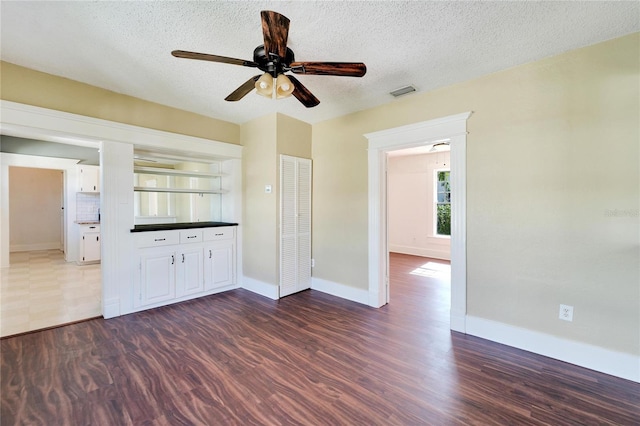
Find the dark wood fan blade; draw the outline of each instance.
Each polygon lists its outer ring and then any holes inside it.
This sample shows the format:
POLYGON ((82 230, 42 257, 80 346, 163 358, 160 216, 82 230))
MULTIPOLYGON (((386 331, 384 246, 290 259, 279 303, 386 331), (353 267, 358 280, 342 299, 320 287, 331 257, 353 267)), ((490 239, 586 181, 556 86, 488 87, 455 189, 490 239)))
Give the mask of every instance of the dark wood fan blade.
POLYGON ((256 75, 248 80, 239 87, 225 98, 226 101, 238 101, 241 99, 255 88, 255 83, 261 75, 256 75))
POLYGON ((364 76, 366 72, 366 65, 362 63, 332 62, 292 62, 290 65, 292 72, 300 74, 321 75, 343 76, 360 77, 364 76))
POLYGON ((251 67, 258 67, 258 64, 252 61, 245 60, 239 59, 216 55, 193 52, 186 51, 180 50, 175 50, 170 53, 175 57, 208 61, 231 64, 244 66, 251 67))
POLYGON ((293 84, 295 88, 292 94, 306 107, 309 108, 317 106, 320 102, 309 90, 292 75, 287 75, 287 76, 293 84))
POLYGON ((282 58, 286 57, 287 49, 287 42, 290 20, 286 17, 276 12, 270 11, 261 11, 261 16, 265 51, 267 54, 272 53, 276 54, 282 58))

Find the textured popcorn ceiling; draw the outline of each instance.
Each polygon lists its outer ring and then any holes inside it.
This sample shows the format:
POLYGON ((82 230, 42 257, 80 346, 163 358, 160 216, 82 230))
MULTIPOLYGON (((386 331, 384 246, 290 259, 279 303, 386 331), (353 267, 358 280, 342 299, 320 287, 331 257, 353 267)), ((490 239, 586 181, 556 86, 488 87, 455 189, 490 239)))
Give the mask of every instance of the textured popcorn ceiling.
POLYGON ((1 24, 1 60, 162 104, 237 123, 241 123, 276 111, 313 123, 395 100, 388 92, 404 85, 413 84, 421 93, 640 30, 640 2, 431 2, 417 1, 241 2, 207 1, 183 2, 40 2, 3 0, 0 4, 1 24), (294 98, 270 100, 251 93, 239 102, 225 102, 224 98, 247 79, 259 73, 256 69, 232 65, 174 58, 169 54, 174 48, 252 60, 253 48, 263 43, 259 11, 275 10, 291 19, 289 45, 299 61, 361 61, 367 65, 368 73, 362 78, 299 75, 298 79, 320 99, 320 106, 308 110, 294 98))

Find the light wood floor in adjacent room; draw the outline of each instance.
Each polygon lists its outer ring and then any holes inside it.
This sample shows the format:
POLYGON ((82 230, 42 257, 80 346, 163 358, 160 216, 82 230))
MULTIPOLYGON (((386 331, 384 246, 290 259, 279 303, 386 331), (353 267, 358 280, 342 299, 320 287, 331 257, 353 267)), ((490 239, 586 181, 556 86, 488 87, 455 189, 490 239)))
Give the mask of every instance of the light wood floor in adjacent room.
POLYGON ((41 250, 43 251, 15 252, 10 254, 10 267, 1 269, 0 298, 0 336, 2 337, 101 316, 101 277, 100 264, 84 265, 80 266, 75 263, 65 262, 63 253, 59 250, 41 250))
POLYGON ((445 263, 406 255, 391 255, 391 304, 376 309, 311 290, 274 301, 240 289, 108 320, 99 319, 0 340, 0 417, 5 425, 450 425, 637 425, 640 418, 640 384, 616 378, 448 330, 449 281, 445 263))

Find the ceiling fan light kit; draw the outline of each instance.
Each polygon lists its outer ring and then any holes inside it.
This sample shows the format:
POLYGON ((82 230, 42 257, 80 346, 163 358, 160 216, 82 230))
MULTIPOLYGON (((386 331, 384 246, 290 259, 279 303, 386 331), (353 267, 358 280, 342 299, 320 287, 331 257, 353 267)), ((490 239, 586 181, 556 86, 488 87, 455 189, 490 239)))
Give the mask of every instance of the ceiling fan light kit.
POLYGON ((258 68, 265 74, 253 76, 224 99, 228 101, 238 101, 255 88, 257 93, 263 96, 277 99, 286 98, 292 95, 308 108, 318 105, 320 101, 296 78, 292 75, 285 75, 285 73, 338 76, 363 77, 367 71, 364 63, 354 62, 295 62, 294 52, 287 47, 288 32, 290 22, 288 18, 276 12, 270 11, 262 11, 261 16, 264 44, 259 46, 254 49, 253 61, 239 59, 222 56, 179 50, 172 51, 172 55, 179 58, 194 59, 258 68))
POLYGON ((428 152, 434 152, 439 152, 448 151, 450 148, 450 143, 448 141, 444 142, 435 143, 428 152))
POLYGON ((273 93, 273 77, 267 73, 262 74, 255 83, 255 87, 258 94, 262 96, 268 97, 272 97, 273 93))
POLYGON ((265 73, 259 77, 255 83, 256 93, 265 97, 279 99, 290 97, 294 89, 293 84, 287 76, 283 74, 278 75, 275 80, 269 73, 265 73))
POLYGON ((279 74, 276 80, 276 98, 278 99, 283 98, 290 97, 294 90, 294 86, 287 76, 283 74, 279 74))

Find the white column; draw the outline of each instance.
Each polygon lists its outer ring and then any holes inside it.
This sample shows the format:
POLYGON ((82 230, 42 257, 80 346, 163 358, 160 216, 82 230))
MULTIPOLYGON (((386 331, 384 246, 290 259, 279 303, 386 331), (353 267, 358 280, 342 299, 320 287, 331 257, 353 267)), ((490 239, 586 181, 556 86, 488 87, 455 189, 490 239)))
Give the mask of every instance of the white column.
POLYGON ((450 141, 451 152, 450 161, 450 167, 451 173, 450 177, 452 198, 451 203, 451 293, 450 324, 451 330, 465 333, 466 327, 466 295, 467 291, 466 284, 466 134, 452 137, 450 141))
POLYGON ((9 268, 9 187, 8 165, 3 160, 3 156, 0 152, 0 268, 9 268))
POLYGON ((101 188, 101 229, 102 251, 102 309, 104 318, 110 318, 118 316, 123 312, 131 311, 134 271, 132 236, 130 231, 134 225, 133 158, 133 144, 106 141, 101 144, 100 156, 101 170, 100 182, 101 188))

